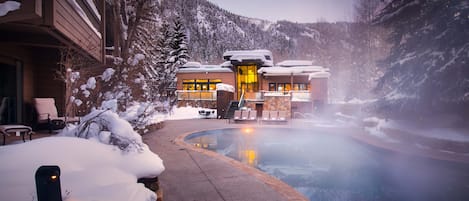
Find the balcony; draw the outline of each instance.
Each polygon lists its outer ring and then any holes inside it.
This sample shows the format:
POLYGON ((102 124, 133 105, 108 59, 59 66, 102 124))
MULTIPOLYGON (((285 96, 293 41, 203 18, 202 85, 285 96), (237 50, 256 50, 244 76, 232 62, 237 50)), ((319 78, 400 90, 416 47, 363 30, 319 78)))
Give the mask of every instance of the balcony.
MULTIPOLYGON (((290 96, 293 102, 307 102, 311 101, 310 92, 308 91, 290 91, 286 92, 268 91, 262 91, 258 92, 246 92, 244 96, 244 100, 255 101, 264 101, 264 96, 290 96)), ((178 100, 207 100, 214 101, 218 98, 215 90, 208 91, 202 90, 179 90, 175 93, 177 93, 178 100)))
POLYGON ((178 100, 201 100, 216 101, 217 97, 217 94, 215 90, 205 91, 207 90, 178 90, 176 91, 178 100))

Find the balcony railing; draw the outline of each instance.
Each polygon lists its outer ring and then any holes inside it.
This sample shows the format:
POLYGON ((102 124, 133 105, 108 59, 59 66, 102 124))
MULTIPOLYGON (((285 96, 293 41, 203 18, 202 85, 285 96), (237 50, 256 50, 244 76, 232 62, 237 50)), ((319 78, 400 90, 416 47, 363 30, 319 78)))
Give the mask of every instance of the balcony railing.
POLYGON ((205 90, 179 90, 177 91, 176 91, 178 99, 179 100, 208 100, 215 101, 217 97, 216 91, 214 90, 207 91, 205 90))
MULTIPOLYGON (((268 91, 262 91, 258 92, 246 92, 244 96, 245 100, 258 101, 263 101, 265 96, 290 96, 292 101, 296 102, 309 101, 311 100, 309 91, 290 91, 286 92, 268 91)), ((215 101, 217 97, 216 90, 211 91, 193 90, 178 90, 177 93, 178 100, 210 100, 215 101)))
POLYGON ((249 92, 245 93, 245 99, 248 100, 259 101, 263 101, 265 96, 290 96, 292 101, 309 101, 311 100, 309 91, 305 90, 306 91, 288 91, 284 92, 274 91, 267 91, 253 92, 249 92))

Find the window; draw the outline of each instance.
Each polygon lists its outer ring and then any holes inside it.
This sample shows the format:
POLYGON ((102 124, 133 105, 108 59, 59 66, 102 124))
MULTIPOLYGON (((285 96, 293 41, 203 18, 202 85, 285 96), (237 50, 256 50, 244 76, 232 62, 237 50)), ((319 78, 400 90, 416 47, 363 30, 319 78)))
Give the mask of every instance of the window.
POLYGON ((238 66, 237 73, 238 90, 238 94, 239 98, 243 92, 257 92, 258 90, 257 69, 256 65, 248 65, 246 66, 238 66))
POLYGON ((183 82, 183 90, 207 90, 205 91, 212 90, 216 90, 216 84, 221 83, 222 83, 221 79, 184 79, 183 82))
POLYGON ((269 89, 267 90, 272 91, 276 91, 276 83, 269 83, 269 89))
POLYGON ((299 91, 308 90, 309 86, 308 84, 304 83, 294 83, 292 88, 292 86, 291 83, 269 83, 269 91, 281 91, 285 92, 290 91, 299 91))

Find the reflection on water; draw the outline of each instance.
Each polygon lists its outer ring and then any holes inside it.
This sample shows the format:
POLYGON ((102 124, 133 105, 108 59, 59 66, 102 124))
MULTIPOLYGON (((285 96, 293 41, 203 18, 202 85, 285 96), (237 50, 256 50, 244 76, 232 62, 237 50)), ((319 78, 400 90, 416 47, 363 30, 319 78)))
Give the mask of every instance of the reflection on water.
POLYGON ((306 196, 311 200, 323 201, 332 201, 403 200, 413 201, 418 200, 458 200, 465 201, 469 200, 469 166, 409 156, 379 149, 362 144, 345 137, 328 133, 333 131, 268 128, 257 129, 246 128, 242 129, 225 129, 208 131, 192 134, 185 140, 195 146, 211 150, 257 168, 284 181, 306 196))

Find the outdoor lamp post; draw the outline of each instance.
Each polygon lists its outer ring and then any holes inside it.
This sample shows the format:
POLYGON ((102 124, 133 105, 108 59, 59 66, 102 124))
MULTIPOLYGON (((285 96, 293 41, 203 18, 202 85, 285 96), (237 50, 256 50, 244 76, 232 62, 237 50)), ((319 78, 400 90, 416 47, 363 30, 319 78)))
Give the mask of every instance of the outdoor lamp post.
POLYGON ((61 191, 60 176, 60 168, 57 166, 42 166, 37 169, 35 176, 37 195, 38 201, 62 201, 61 191))

